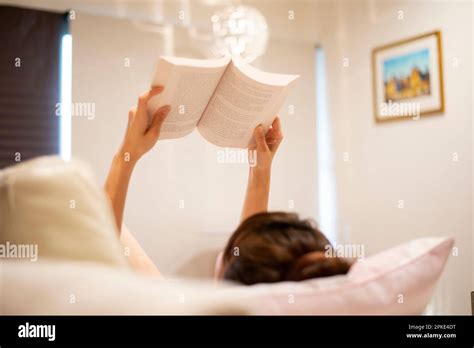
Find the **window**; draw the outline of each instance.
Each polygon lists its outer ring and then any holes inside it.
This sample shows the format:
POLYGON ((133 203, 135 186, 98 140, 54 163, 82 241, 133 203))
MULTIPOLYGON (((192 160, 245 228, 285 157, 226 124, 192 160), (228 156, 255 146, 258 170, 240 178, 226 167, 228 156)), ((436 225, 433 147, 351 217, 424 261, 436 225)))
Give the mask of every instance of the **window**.
POLYGON ((323 48, 317 47, 315 54, 315 61, 316 67, 315 71, 316 91, 316 114, 317 120, 316 124, 318 168, 318 187, 319 225, 321 229, 332 243, 336 242, 337 235, 336 204, 336 186, 334 168, 334 159, 330 120, 328 106, 327 93, 326 64, 324 52, 323 48))

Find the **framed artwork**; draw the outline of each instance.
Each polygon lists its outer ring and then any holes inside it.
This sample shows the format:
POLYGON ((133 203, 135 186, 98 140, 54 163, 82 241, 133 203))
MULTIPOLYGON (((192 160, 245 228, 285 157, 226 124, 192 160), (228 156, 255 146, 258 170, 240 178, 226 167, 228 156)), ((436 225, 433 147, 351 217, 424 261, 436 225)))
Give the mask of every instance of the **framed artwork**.
POLYGON ((426 115, 439 114, 444 112, 444 97, 442 67, 441 36, 440 31, 436 31, 375 48, 372 52, 372 65, 374 100, 374 115, 377 122, 404 119, 417 119, 421 116, 426 115))

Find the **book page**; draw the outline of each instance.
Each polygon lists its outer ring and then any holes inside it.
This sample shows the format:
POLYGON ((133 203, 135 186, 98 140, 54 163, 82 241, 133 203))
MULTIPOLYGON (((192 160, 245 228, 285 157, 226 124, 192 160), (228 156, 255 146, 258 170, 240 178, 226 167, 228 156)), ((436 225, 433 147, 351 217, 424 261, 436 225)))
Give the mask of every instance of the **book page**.
POLYGON ((193 131, 202 115, 210 99, 230 60, 229 57, 215 60, 202 60, 172 57, 160 57, 152 84, 152 86, 160 85, 165 87, 164 91, 160 94, 150 99, 148 103, 148 113, 150 120, 158 108, 164 105, 171 105, 171 110, 161 128, 160 139, 167 139, 183 137, 193 131))
POLYGON ((298 77, 294 75, 271 74, 260 71, 247 65, 240 60, 233 60, 229 65, 223 76, 202 117, 198 124, 198 130, 208 141, 218 146, 229 147, 246 148, 254 144, 253 134, 256 126, 262 124, 266 132, 288 95, 288 85, 298 77))

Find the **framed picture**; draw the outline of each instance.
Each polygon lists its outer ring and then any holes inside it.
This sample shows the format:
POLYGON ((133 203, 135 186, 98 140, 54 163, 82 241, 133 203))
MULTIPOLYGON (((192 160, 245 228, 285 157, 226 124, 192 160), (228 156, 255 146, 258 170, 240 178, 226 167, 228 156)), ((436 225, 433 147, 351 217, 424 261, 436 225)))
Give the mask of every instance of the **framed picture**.
POLYGON ((426 115, 439 114, 444 112, 444 97, 442 67, 441 34, 438 30, 430 33, 375 48, 372 52, 372 59, 374 99, 374 112, 376 121, 384 121, 406 119, 417 119, 421 116, 426 115))

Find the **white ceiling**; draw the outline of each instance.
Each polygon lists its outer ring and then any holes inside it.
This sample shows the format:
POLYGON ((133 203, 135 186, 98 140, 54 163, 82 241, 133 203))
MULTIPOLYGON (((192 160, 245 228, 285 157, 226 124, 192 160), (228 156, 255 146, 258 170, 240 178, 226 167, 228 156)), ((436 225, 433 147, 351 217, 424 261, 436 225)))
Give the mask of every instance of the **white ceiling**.
POLYGON ((296 41, 302 41, 316 43, 320 33, 329 25, 330 16, 325 15, 335 7, 335 2, 310 0, 246 0, 242 1, 224 0, 0 0, 0 4, 6 4, 53 11, 65 12, 72 9, 78 12, 101 16, 108 16, 176 26, 191 25, 195 28, 207 28, 210 24, 210 18, 216 10, 232 4, 243 4, 255 7, 261 11, 267 20, 272 38, 296 41), (179 19, 180 10, 184 10, 184 14, 189 16, 184 21, 179 19), (288 11, 294 11, 295 19, 291 22, 288 18, 288 11))

